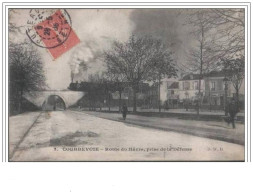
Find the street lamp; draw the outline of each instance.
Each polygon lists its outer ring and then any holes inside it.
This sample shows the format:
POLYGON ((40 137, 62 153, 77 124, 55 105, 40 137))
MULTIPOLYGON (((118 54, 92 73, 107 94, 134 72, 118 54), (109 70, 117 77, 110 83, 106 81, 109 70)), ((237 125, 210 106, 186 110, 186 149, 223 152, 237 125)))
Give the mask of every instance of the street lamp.
POLYGON ((224 100, 224 104, 225 116, 229 115, 228 114, 227 107, 227 97, 228 83, 229 80, 225 77, 223 80, 225 87, 224 89, 225 91, 224 97, 225 95, 224 100))

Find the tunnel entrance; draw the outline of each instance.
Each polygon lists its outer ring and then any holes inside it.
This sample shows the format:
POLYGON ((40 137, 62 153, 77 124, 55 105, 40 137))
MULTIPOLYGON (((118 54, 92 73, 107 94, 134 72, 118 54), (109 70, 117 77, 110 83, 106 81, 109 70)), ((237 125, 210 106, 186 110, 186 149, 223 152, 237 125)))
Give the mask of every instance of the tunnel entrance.
POLYGON ((49 95, 45 101, 44 101, 42 106, 42 110, 49 111, 59 111, 64 110, 66 109, 66 105, 64 101, 60 96, 56 95, 50 95, 50 97, 49 95))

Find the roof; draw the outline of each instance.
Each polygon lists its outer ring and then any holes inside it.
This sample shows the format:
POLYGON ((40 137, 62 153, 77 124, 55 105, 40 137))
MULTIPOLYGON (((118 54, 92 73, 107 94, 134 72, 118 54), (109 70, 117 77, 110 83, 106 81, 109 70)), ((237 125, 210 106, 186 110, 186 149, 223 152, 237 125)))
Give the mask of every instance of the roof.
MULTIPOLYGON (((203 77, 224 77, 225 75, 224 71, 211 71, 211 72, 204 74, 203 73, 203 77)), ((179 80, 199 80, 200 76, 200 74, 188 74, 184 76, 179 80)))
POLYGON ((212 71, 204 76, 208 77, 224 77, 225 75, 224 71, 212 71))
POLYGON ((184 76, 179 80, 199 80, 200 76, 199 74, 188 74, 184 76))
POLYGON ((179 82, 174 82, 167 88, 170 89, 178 89, 179 87, 179 82))

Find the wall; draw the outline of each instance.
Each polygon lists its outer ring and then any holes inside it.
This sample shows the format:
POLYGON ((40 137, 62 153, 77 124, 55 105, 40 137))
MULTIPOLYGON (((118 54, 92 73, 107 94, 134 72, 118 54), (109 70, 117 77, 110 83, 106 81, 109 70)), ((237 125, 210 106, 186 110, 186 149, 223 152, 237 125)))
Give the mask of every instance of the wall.
MULTIPOLYGON (((199 90, 194 88, 194 84, 195 82, 199 82, 199 80, 181 80, 183 81, 179 81, 179 92, 178 90, 180 100, 185 99, 187 98, 185 94, 186 92, 190 95, 187 97, 191 99, 193 98, 197 95, 195 94, 199 92, 199 90), (183 85, 184 82, 188 82, 190 83, 190 87, 189 90, 184 90, 183 85)), ((201 80, 201 92, 203 92, 205 87, 205 85, 204 87, 205 83, 204 80, 201 80)))

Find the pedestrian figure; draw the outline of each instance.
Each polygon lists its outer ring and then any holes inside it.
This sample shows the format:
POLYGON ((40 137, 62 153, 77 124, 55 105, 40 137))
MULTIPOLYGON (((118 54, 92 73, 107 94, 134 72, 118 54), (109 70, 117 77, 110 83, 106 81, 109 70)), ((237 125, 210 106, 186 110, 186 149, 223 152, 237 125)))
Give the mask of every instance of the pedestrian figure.
POLYGON ((234 129, 235 127, 235 118, 238 112, 239 111, 237 106, 234 100, 232 100, 228 105, 228 111, 229 115, 228 126, 231 122, 233 127, 234 129))
POLYGON ((188 100, 187 102, 186 100, 184 105, 187 112, 189 108, 189 105, 188 100))
POLYGON ((55 112, 56 108, 56 105, 54 104, 53 109, 55 112))
POLYGON ((124 121, 125 120, 127 115, 128 109, 125 103, 122 108, 122 113, 124 121))

